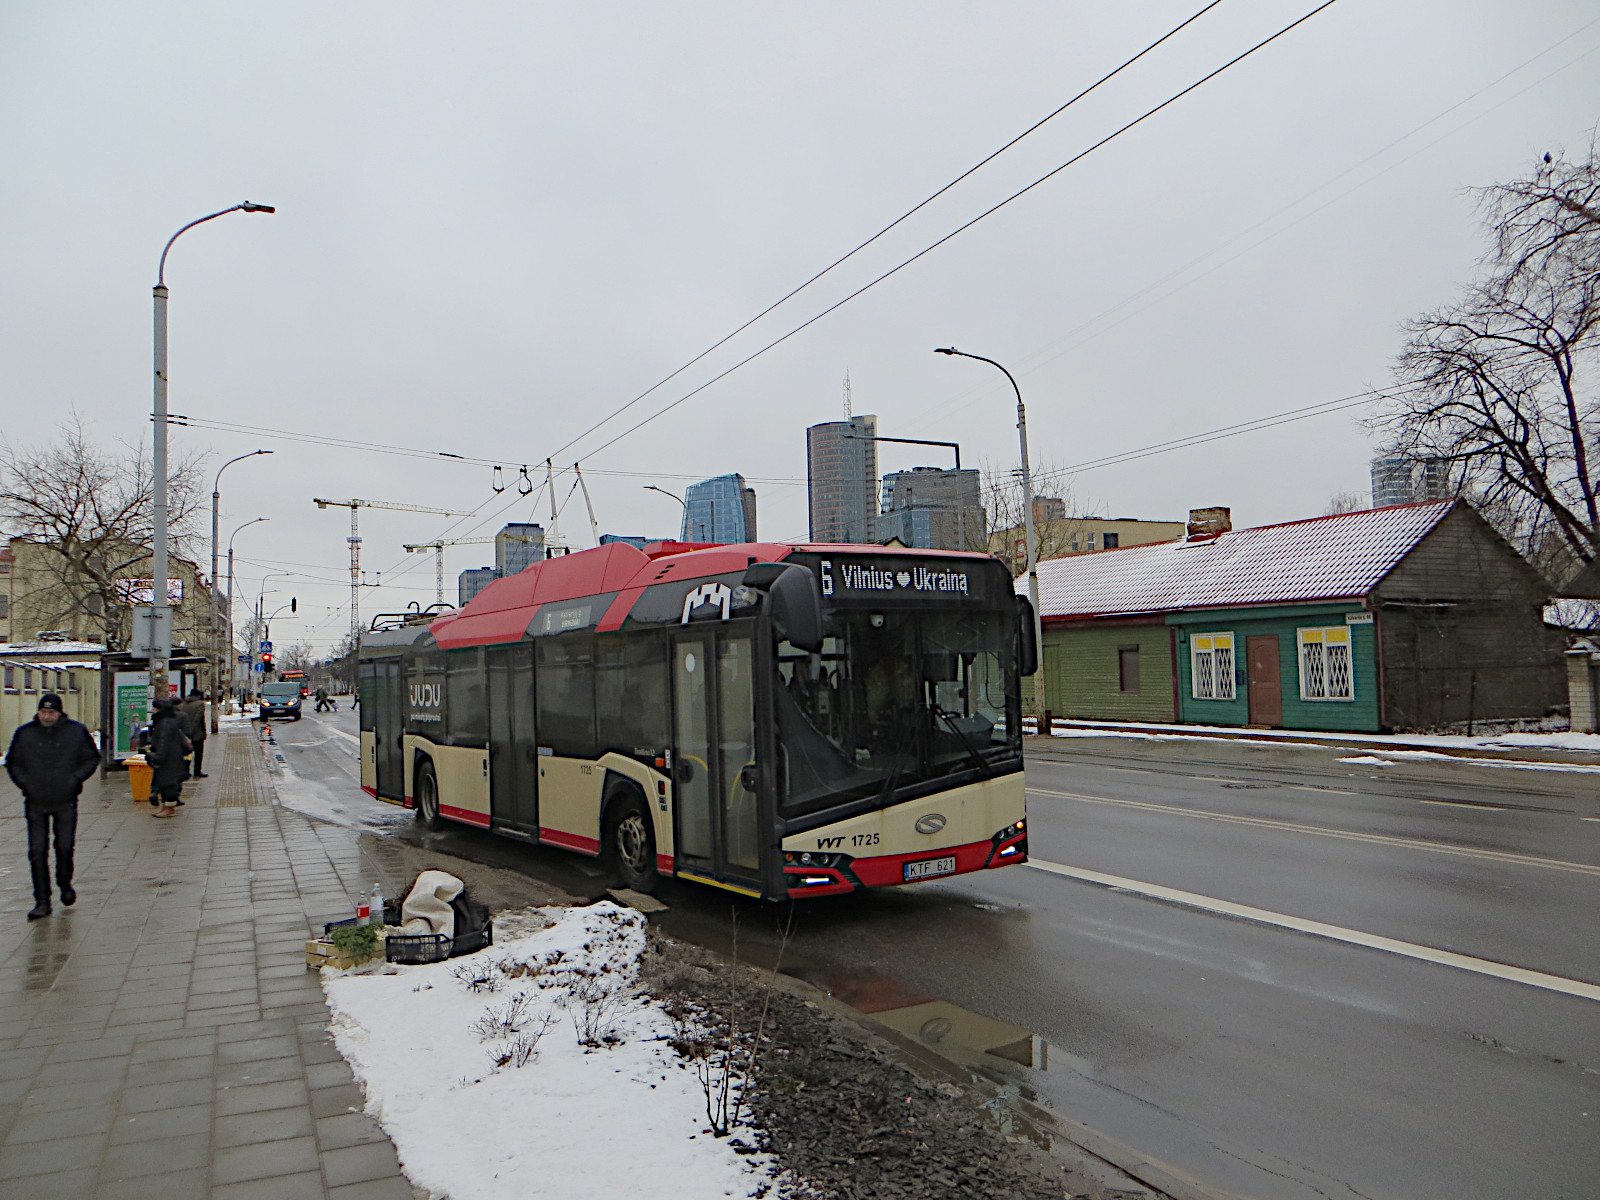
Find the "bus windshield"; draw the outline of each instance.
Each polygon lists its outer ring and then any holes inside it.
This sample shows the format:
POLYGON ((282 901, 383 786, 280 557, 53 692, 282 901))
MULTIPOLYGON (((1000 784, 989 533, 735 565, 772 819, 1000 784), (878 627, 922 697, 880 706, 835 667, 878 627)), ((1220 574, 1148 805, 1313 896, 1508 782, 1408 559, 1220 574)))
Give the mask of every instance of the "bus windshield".
POLYGON ((779 645, 775 694, 781 776, 780 802, 786 815, 798 815, 874 794, 889 804, 898 790, 973 771, 981 777, 999 773, 1021 757, 1020 703, 1015 672, 1016 618, 996 611, 886 611, 835 611, 831 633, 818 654, 806 654, 786 642, 779 645))

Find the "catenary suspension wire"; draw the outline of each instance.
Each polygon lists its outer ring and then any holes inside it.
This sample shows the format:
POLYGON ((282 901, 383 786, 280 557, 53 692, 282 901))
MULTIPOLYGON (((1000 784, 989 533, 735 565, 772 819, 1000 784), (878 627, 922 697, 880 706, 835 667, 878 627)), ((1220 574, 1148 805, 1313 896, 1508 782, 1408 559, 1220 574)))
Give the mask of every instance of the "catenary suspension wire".
POLYGON ((561 454, 656 391, 846 262, 1097 89, 1149 54, 1224 1, 1212 0, 1199 10, 1027 128, 790 291, 632 399, 605 416, 555 451, 550 457, 561 454))
POLYGON ((1326 0, 1320 5, 1091 145, 1086 149, 847 295, 843 298, 624 431, 587 453, 584 458, 592 458, 796 335, 1049 180, 1229 69, 1333 5, 1338 0, 1326 0))
MULTIPOLYGON (((1410 160, 1403 157, 1195 274, 1189 273, 1304 203, 1465 106, 1600 23, 1597 16, 1407 131, 1186 263, 1051 339, 1020 360, 1024 369, 1051 361, 1132 318, 1133 311, 1090 335, 1084 332, 1128 309, 1154 291, 1175 280, 1183 280, 1157 297, 1157 302, 1219 270, 1410 160)), ((1600 47, 1592 47, 1409 154, 1411 159, 1491 112, 1579 62, 1600 47)), ((934 417, 965 406, 993 387, 972 392, 920 413, 910 428, 925 428, 934 417)))

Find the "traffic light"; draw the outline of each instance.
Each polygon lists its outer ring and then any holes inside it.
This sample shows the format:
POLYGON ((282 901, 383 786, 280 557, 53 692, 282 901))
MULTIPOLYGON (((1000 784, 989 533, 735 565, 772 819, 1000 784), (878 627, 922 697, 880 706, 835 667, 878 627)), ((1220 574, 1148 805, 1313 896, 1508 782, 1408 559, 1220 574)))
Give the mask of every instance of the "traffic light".
POLYGON ((261 662, 263 675, 270 675, 274 672, 273 659, 273 654, 269 651, 261 652, 261 662))

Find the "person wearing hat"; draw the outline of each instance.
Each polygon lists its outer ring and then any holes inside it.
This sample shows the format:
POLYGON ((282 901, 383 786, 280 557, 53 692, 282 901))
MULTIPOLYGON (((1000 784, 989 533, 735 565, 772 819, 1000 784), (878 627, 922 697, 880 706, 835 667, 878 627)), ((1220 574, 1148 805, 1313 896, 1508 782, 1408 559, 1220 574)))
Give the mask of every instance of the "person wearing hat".
POLYGON ((152 816, 173 817, 181 800, 182 785, 189 775, 186 759, 192 746, 183 731, 181 713, 171 699, 155 701, 149 738, 150 747, 146 757, 154 769, 152 794, 150 800, 154 810, 152 816))
POLYGON ((77 899, 72 883, 78 798, 83 784, 98 768, 100 756, 86 726, 65 716, 60 696, 50 692, 41 697, 35 719, 16 729, 5 759, 8 776, 23 794, 28 836, 28 850, 35 902, 27 917, 31 922, 52 913, 48 850, 53 825, 57 882, 63 904, 71 907, 77 899))

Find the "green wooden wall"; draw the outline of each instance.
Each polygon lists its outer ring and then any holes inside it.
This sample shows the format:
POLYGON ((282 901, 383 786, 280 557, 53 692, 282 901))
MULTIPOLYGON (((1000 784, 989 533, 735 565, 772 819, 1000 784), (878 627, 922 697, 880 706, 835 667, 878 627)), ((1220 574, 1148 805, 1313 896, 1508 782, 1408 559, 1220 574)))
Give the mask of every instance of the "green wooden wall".
POLYGON ((1046 626, 1044 631, 1045 691, 1049 709, 1058 716, 1092 719, 1169 722, 1174 720, 1171 642, 1171 631, 1163 625, 1131 626, 1046 626), (1140 691, 1132 694, 1120 691, 1118 650, 1126 645, 1140 648, 1140 691))
POLYGON ((1168 622, 1176 627, 1179 682, 1179 719, 1193 724, 1240 725, 1249 724, 1248 689, 1245 671, 1246 637, 1273 634, 1279 637, 1279 662, 1284 729, 1372 732, 1379 730, 1378 678, 1373 624, 1352 624, 1352 655, 1354 675, 1353 701, 1305 701, 1300 696, 1297 628, 1344 625, 1344 613, 1361 611, 1359 604, 1227 610, 1208 613, 1186 612, 1167 616, 1168 622), (1235 635, 1236 699, 1229 701, 1195 699, 1191 693, 1189 633, 1231 632, 1235 635))

